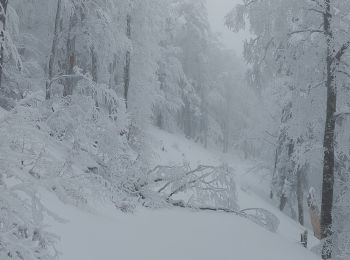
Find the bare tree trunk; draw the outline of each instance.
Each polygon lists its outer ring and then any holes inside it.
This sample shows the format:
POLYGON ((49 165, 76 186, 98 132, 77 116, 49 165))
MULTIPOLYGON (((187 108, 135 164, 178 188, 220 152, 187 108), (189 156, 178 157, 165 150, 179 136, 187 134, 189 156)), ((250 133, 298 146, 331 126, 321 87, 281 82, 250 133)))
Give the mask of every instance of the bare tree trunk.
POLYGON ((273 199, 274 197, 274 192, 273 188, 276 176, 277 171, 278 157, 279 157, 278 154, 279 150, 278 147, 279 149, 278 145, 276 149, 275 149, 274 166, 272 178, 271 184, 270 199, 273 199))
POLYGON ((8 0, 0 0, 0 43, 0 88, 2 88, 3 67, 4 65, 4 52, 5 38, 6 20, 7 8, 8 4, 8 0))
MULTIPOLYGON (((229 122, 225 121, 222 123, 223 129, 223 153, 228 153, 228 149, 229 137, 228 138, 229 134, 228 123, 229 122)), ((230 119, 225 119, 228 120, 230 119)))
POLYGON ((303 198, 304 196, 303 191, 302 178, 303 172, 303 168, 299 168, 297 171, 297 192, 298 211, 298 218, 299 222, 303 227, 304 225, 304 211, 303 198))
POLYGON ((202 105, 201 111, 202 109, 202 114, 201 118, 200 127, 199 131, 201 131, 201 142, 204 146, 206 149, 208 145, 208 113, 206 105, 204 101, 203 100, 205 100, 203 94, 202 104, 201 107, 202 105))
POLYGON ((336 123, 335 125, 336 116, 335 116, 337 104, 337 96, 336 73, 340 63, 341 59, 350 46, 350 40, 346 41, 337 52, 334 48, 334 41, 333 32, 331 26, 332 19, 331 4, 331 0, 324 0, 323 25, 323 29, 327 44, 326 63, 327 70, 326 71, 327 105, 326 118, 323 149, 324 149, 323 176, 322 193, 321 218, 321 237, 324 241, 322 252, 322 259, 330 259, 332 256, 333 247, 332 234, 333 234, 332 227, 333 221, 332 216, 334 189, 335 167, 335 131, 336 123))
MULTIPOLYGON (((128 50, 126 54, 125 60, 124 75, 124 96, 126 107, 127 109, 128 107, 128 94, 130 83, 130 70, 131 56, 131 52, 128 50)), ((127 22, 126 27, 126 34, 129 40, 131 39, 131 16, 129 15, 127 15, 126 22, 127 22)))
POLYGON ((57 7, 55 20, 54 31, 52 46, 49 62, 48 75, 48 79, 46 83, 46 100, 48 100, 51 98, 51 94, 50 83, 53 77, 54 69, 54 64, 56 56, 58 42, 59 28, 60 19, 61 19, 62 0, 57 0, 57 7))
POLYGON ((325 12, 323 16, 324 24, 324 31, 327 43, 327 54, 326 61, 327 69, 326 73, 327 77, 326 83, 327 93, 327 107, 324 140, 323 149, 324 147, 323 177, 322 194, 321 217, 321 238, 325 240, 322 251, 322 259, 330 259, 332 255, 332 211, 333 203, 334 169, 335 156, 334 153, 334 144, 335 120, 334 115, 336 111, 336 90, 337 92, 333 59, 333 33, 331 27, 331 15, 330 0, 324 0, 325 8, 325 12))
POLYGON ((225 101, 226 105, 225 106, 226 114, 225 118, 222 119, 223 131, 224 138, 223 151, 224 153, 228 153, 228 152, 230 148, 230 133, 232 126, 231 120, 232 102, 232 98, 231 89, 226 86, 225 89, 225 101))
POLYGON ((98 81, 98 59, 97 54, 93 45, 91 48, 91 72, 93 80, 93 81, 97 83, 98 81))
POLYGON ((117 56, 118 55, 114 54, 113 61, 114 62, 110 63, 109 68, 110 77, 109 82, 109 88, 113 88, 114 87, 118 84, 118 80, 116 71, 117 65, 117 56))
MULTIPOLYGON (((284 180, 284 186, 283 184, 280 200, 280 210, 283 211, 289 199, 290 193, 290 185, 291 185, 286 176, 284 180)), ((295 165, 295 163, 292 157, 294 152, 295 144, 293 139, 290 139, 289 142, 288 146, 287 144, 288 154, 288 162, 286 170, 287 171, 289 176, 291 176, 293 173, 295 165)), ((296 219, 295 215, 293 210, 294 210, 292 206, 291 207, 291 211, 293 220, 294 219, 296 219)))
POLYGON ((186 138, 191 138, 192 136, 192 124, 191 111, 190 102, 185 96, 184 103, 183 117, 184 125, 184 131, 186 138))
POLYGON ((307 231, 303 231, 305 232, 301 234, 301 243, 306 249, 308 245, 308 231, 306 230, 307 231))
POLYGON ((282 193, 281 197, 280 195, 280 202, 279 207, 280 211, 283 211, 287 203, 288 198, 287 197, 285 193, 282 193))
MULTIPOLYGON (((74 72, 74 68, 76 64, 76 58, 75 47, 76 37, 74 34, 72 37, 72 31, 74 26, 76 22, 77 16, 75 12, 70 19, 68 36, 67 43, 67 63, 66 74, 71 76, 74 72)), ((69 96, 73 94, 74 80, 73 78, 67 78, 66 81, 64 88, 63 95, 64 97, 69 96)))

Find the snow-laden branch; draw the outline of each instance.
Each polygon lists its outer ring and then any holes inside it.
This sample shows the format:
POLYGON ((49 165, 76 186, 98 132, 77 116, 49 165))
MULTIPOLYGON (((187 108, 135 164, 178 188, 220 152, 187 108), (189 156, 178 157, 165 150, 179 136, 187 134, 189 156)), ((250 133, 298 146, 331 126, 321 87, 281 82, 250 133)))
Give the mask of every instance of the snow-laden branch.
POLYGON ((240 210, 237 203, 236 188, 234 178, 233 169, 227 166, 216 166, 200 165, 194 169, 190 169, 189 165, 177 166, 161 166, 159 165, 148 172, 148 180, 146 181, 137 188, 141 198, 146 199, 152 189, 155 193, 152 197, 153 201, 156 196, 162 201, 176 207, 186 208, 204 211, 211 211, 228 213, 243 217, 248 219, 272 232, 276 232, 279 222, 278 218, 271 213, 264 209, 248 209, 240 210))
POLYGON ((83 79, 85 78, 81 75, 73 74, 71 75, 60 75, 54 78, 53 79, 48 81, 49 88, 51 89, 52 84, 60 80, 67 79, 83 79))
POLYGON ((345 42, 338 51, 334 57, 334 59, 336 62, 340 62, 340 61, 342 57, 350 46, 350 40, 346 42, 345 42))

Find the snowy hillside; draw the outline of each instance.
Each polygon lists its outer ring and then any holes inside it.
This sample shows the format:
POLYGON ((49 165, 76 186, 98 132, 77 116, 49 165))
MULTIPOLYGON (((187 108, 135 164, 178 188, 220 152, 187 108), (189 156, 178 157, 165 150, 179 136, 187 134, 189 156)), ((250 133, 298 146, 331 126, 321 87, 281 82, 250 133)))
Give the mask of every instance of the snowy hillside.
MULTIPOLYGON (((42 201, 50 209, 69 222, 60 224, 50 217, 45 218, 50 230, 61 237, 56 247, 62 254, 60 260, 112 260, 116 259, 133 260, 208 260, 218 259, 257 260, 263 259, 274 260, 307 260, 318 259, 315 255, 302 247, 298 242, 303 228, 283 214, 250 189, 246 179, 243 186, 240 182, 246 170, 253 165, 248 162, 242 162, 239 157, 229 160, 230 156, 221 156, 210 152, 198 145, 179 136, 169 134, 157 129, 151 129, 155 164, 177 164, 187 160, 193 164, 219 164, 227 162, 235 166, 238 189, 238 203, 241 208, 247 208, 256 207, 268 209, 279 218, 280 223, 277 233, 272 233, 244 218, 229 213, 209 212, 200 212, 193 210, 175 208, 157 209, 152 210, 138 207, 134 213, 122 213, 107 202, 96 204, 93 210, 89 212, 80 210, 74 207, 63 204, 52 194, 45 191, 41 194, 42 201)), ((311 245, 316 242, 311 240, 311 245)))
POLYGON ((67 0, 0 0, 0 260, 165 260, 169 259, 184 260, 229 259, 246 260, 312 260, 320 257, 327 260, 350 260, 350 86, 350 0, 310 0, 67 0), (225 43, 225 34, 236 39, 228 47, 225 43))

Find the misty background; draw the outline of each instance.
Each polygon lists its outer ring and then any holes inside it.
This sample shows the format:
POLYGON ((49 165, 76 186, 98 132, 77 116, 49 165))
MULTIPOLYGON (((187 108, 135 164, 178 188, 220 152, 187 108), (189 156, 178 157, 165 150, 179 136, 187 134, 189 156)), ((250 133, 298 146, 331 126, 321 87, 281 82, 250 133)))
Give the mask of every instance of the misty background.
POLYGON ((234 50, 237 55, 242 58, 243 63, 243 56, 244 41, 250 37, 249 29, 235 33, 231 33, 233 32, 225 25, 225 18, 229 10, 232 10, 235 5, 243 3, 241 0, 207 0, 206 2, 210 24, 214 33, 217 33, 221 41, 226 48, 234 50))
POLYGON ((200 260, 227 259, 312 260, 319 259, 350 260, 350 119, 350 37, 350 5, 348 0, 329 1, 265 0, 0 0, 0 260, 97 260, 101 259, 146 260, 200 260))

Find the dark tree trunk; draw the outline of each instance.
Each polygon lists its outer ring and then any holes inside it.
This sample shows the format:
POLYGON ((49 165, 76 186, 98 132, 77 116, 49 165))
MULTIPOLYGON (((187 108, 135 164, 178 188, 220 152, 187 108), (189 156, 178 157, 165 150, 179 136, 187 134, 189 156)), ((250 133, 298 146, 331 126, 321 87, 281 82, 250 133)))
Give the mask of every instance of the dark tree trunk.
POLYGON ((0 8, 1 9, 0 12, 0 89, 2 88, 3 74, 4 58, 5 38, 6 20, 7 8, 8 4, 8 0, 0 0, 1 7, 0 8))
POLYGON ((333 203, 334 169, 335 156, 334 153, 334 145, 335 119, 334 115, 336 111, 336 90, 337 92, 333 55, 333 35, 331 27, 331 15, 330 0, 324 0, 325 8, 324 19, 324 31, 327 43, 327 55, 326 59, 327 65, 327 69, 326 73, 327 78, 326 82, 327 94, 327 107, 324 140, 323 148, 324 148, 323 176, 322 193, 321 218, 321 238, 325 240, 322 251, 322 259, 330 259, 332 255, 332 213, 333 203))
POLYGON ((304 211, 303 196, 304 198, 303 189, 303 184, 302 186, 303 178, 303 168, 299 168, 297 171, 297 192, 298 211, 298 218, 299 222, 303 227, 304 225, 304 211))
POLYGON ((308 231, 303 231, 305 232, 301 234, 301 243, 303 246, 303 247, 307 248, 308 244, 308 231))
POLYGON ((163 122, 163 116, 161 112, 162 111, 158 111, 157 113, 156 120, 156 124, 160 129, 164 129, 163 122))
POLYGON ((98 59, 97 54, 93 45, 91 48, 91 72, 93 81, 97 83, 98 81, 98 59))
POLYGON ((225 121, 222 123, 223 129, 223 153, 228 153, 229 139, 229 134, 228 123, 229 122, 225 121))
MULTIPOLYGON (((294 140, 292 139, 290 139, 288 146, 287 144, 289 164, 287 169, 289 177, 290 176, 294 173, 293 172, 295 166, 295 162, 294 162, 292 157, 294 152, 294 145, 295 147, 294 140)), ((286 187, 286 183, 288 183, 287 177, 284 181, 284 186, 283 184, 280 200, 280 210, 283 211, 288 201, 288 197, 290 195, 286 193, 289 192, 290 187, 286 187), (285 189, 288 188, 288 190, 285 189)), ((295 219, 295 215, 292 207, 291 206, 291 211, 293 219, 295 219)))
MULTIPOLYGON (((130 83, 130 70, 131 56, 131 52, 128 50, 126 54, 125 60, 124 75, 124 96, 126 107, 127 109, 128 107, 128 95, 130 83)), ((126 34, 129 40, 131 39, 131 16, 129 15, 127 15, 126 22, 126 34)))
POLYGON ((109 86, 111 89, 115 87, 118 83, 118 79, 116 71, 117 67, 117 56, 115 53, 113 57, 113 61, 109 66, 109 74, 110 72, 109 86))
POLYGON ((57 3, 57 7, 55 20, 54 31, 52 46, 49 62, 48 73, 48 79, 46 83, 46 100, 49 100, 51 97, 51 88, 50 90, 51 82, 53 77, 54 69, 54 64, 56 56, 58 41, 59 29, 61 13, 62 5, 62 0, 58 0, 57 3))
MULTIPOLYGON (((67 43, 67 63, 66 74, 69 75, 73 75, 74 71, 74 68, 76 64, 76 57, 75 48, 76 36, 72 34, 73 26, 74 28, 77 19, 77 15, 75 12, 72 17, 70 19, 69 29, 67 43)), ((66 83, 64 87, 63 95, 64 97, 69 96, 73 94, 74 81, 76 81, 72 78, 66 78, 66 83)))
MULTIPOLYGON (((91 73, 93 82, 98 83, 98 57, 94 46, 91 46, 90 50, 91 54, 91 73)), ((95 92, 94 94, 95 102, 95 107, 98 109, 100 106, 98 98, 98 96, 95 92)), ((108 107, 108 110, 111 111, 111 109, 112 108, 108 107)), ((105 102, 106 104, 108 103, 106 102, 105 102)))
POLYGON ((274 166, 272 178, 271 188, 270 195, 270 199, 273 199, 274 197, 274 193, 273 188, 277 172, 278 156, 279 148, 277 145, 277 148, 275 150, 274 162, 274 166))
POLYGON ((186 138, 191 138, 192 136, 192 119, 191 115, 192 115, 190 106, 189 102, 185 96, 184 103, 183 117, 184 131, 186 138))
POLYGON ((230 111, 231 106, 232 98, 228 90, 227 90, 225 95, 227 99, 226 100, 226 109, 225 107, 226 113, 224 114, 226 114, 225 118, 222 118, 222 123, 221 123, 223 135, 223 153, 228 153, 229 149, 230 141, 231 121, 230 122, 231 110, 230 111))
POLYGON ((206 149, 208 145, 208 118, 206 105, 202 99, 202 114, 200 124, 201 137, 201 142, 204 146, 206 149))
POLYGON ((279 207, 280 211, 283 211, 286 205, 288 199, 286 195, 283 193, 282 194, 280 198, 280 203, 279 207))

